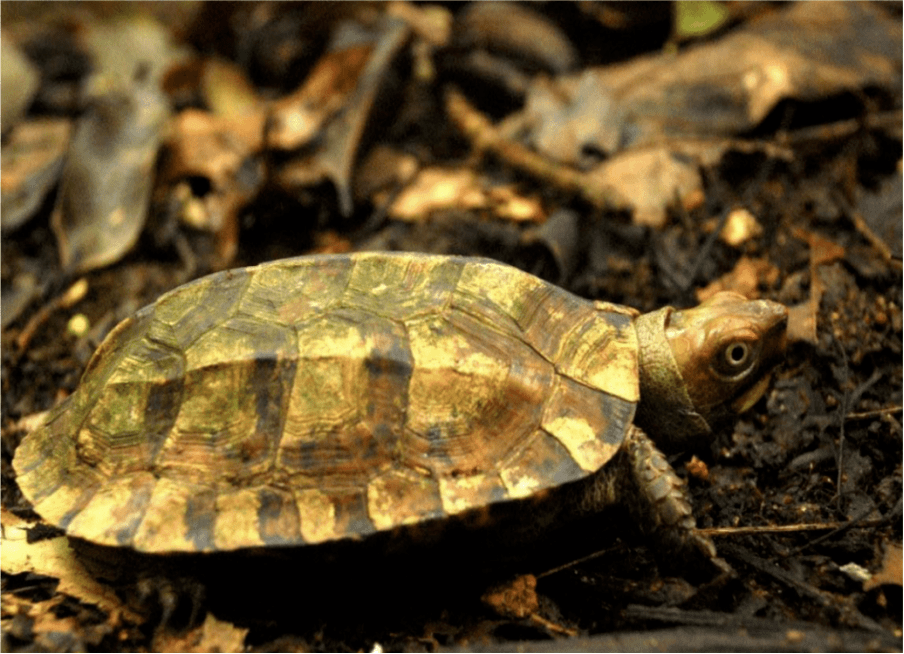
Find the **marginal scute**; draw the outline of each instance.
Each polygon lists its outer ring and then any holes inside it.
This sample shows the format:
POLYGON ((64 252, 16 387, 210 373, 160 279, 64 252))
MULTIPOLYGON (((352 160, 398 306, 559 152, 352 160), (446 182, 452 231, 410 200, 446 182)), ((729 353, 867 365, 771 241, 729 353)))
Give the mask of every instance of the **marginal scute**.
POLYGON ((377 530, 387 530, 400 525, 408 525, 434 518, 443 517, 443 508, 437 482, 429 476, 405 469, 390 469, 375 478, 368 485, 367 493, 369 514, 377 530))
POLYGON ((472 474, 444 477, 439 480, 440 490, 444 512, 450 516, 507 499, 510 499, 503 483, 497 472, 477 472, 472 474))
POLYGON ((186 479, 163 476, 157 479, 145 512, 133 536, 132 545, 136 550, 144 552, 165 551, 194 551, 195 547, 190 535, 191 525, 186 524, 184 517, 190 499, 207 491, 206 485, 194 483, 186 479))
MULTIPOLYGON (((46 492, 45 496, 38 496, 33 499, 35 510, 46 519, 62 528, 66 528, 96 493, 100 486, 100 480, 88 470, 76 469, 69 473, 58 471, 60 483, 55 486, 45 485, 41 487, 41 491, 46 492)), ((32 473, 32 477, 47 474, 48 470, 39 470, 32 473)))
POLYGON ((328 494, 316 488, 301 488, 293 490, 299 515, 301 536, 304 543, 315 544, 341 537, 337 534, 335 525, 336 517, 335 506, 328 494))
POLYGON ((183 521, 186 527, 187 539, 193 543, 195 551, 212 551, 216 549, 215 540, 215 531, 217 512, 216 506, 218 493, 216 487, 204 486, 188 497, 183 515, 183 521))
POLYGON ((216 499, 216 516, 214 526, 214 542, 217 550, 226 551, 250 547, 259 547, 265 544, 260 534, 259 521, 260 500, 255 488, 244 488, 230 489, 219 487, 216 499))
POLYGON ((69 524, 68 533, 73 536, 89 539, 100 544, 115 546, 126 546, 132 544, 134 535, 147 509, 156 480, 150 473, 140 472, 121 476, 118 484, 107 484, 99 490, 69 524))
POLYGON ((359 539, 377 531, 368 512, 366 488, 338 488, 331 491, 330 496, 335 509, 334 538, 350 538, 359 539))
POLYGON ((272 487, 262 489, 259 493, 259 509, 258 514, 261 539, 266 545, 297 545, 300 541, 300 524, 298 512, 294 497, 290 492, 272 487))
POLYGON ((152 552, 192 552, 323 543, 460 515, 471 522, 495 503, 539 497, 548 489, 592 475, 617 452, 632 421, 637 400, 637 343, 631 316, 617 307, 583 301, 533 276, 488 260, 405 254, 363 253, 343 256, 301 257, 213 275, 173 290, 116 327, 91 359, 79 389, 21 444, 14 462, 20 487, 45 519, 88 541, 152 552))

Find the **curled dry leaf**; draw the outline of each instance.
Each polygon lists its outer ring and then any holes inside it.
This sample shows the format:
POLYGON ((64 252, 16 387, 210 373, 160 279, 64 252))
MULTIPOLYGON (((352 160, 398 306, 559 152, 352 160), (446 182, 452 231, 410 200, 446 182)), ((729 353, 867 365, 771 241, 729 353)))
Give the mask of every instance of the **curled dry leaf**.
POLYGON ((779 269, 765 259, 742 256, 732 270, 696 293, 697 299, 703 301, 722 291, 733 291, 752 299, 760 296, 759 286, 771 287, 778 279, 779 269))
POLYGON ((633 220, 637 224, 658 228, 663 226, 667 220, 666 208, 677 199, 683 205, 696 202, 702 187, 702 180, 696 164, 675 156, 664 147, 627 152, 606 162, 587 174, 603 187, 612 189, 622 197, 629 198, 634 210, 633 220))
POLYGON ((2 131, 6 132, 24 115, 38 88, 39 82, 38 72, 32 63, 24 55, 11 39, 5 35, 0 41, 0 67, 2 67, 4 83, 0 87, 0 119, 2 119, 2 131))
POLYGON ((372 46, 358 45, 342 50, 325 54, 313 69, 299 89, 275 102, 272 106, 268 122, 267 141, 270 147, 283 150, 293 150, 309 144, 321 131, 327 122, 341 110, 358 83, 358 79, 372 52, 372 46))
MULTIPOLYGON (((531 125, 558 124, 563 130, 584 134, 569 157, 579 160, 581 147, 606 153, 682 138, 727 138, 754 128, 782 99, 815 100, 872 86, 892 89, 899 85, 901 25, 875 6, 859 3, 797 3, 749 24, 720 39, 685 50, 676 55, 660 54, 635 59, 625 64, 588 69, 576 75, 555 79, 555 99, 550 94, 549 84, 538 80, 530 91, 547 99, 536 106, 529 97, 526 110, 540 105, 546 112, 528 116, 531 125), (599 108, 607 118, 591 126, 581 123, 594 113, 580 107, 586 103, 599 108), (814 49, 813 42, 825 44, 814 49)), ((534 140, 541 151, 555 139, 534 140)))
MULTIPOLYGON (((315 184, 324 179, 330 179, 336 187, 342 215, 350 215, 353 209, 351 173, 360 140, 375 100, 391 63, 408 38, 410 31, 406 23, 396 18, 384 16, 375 25, 372 43, 362 44, 359 32, 352 35, 353 44, 348 45, 344 56, 355 62, 354 75, 349 77, 336 66, 342 62, 328 61, 310 81, 311 90, 298 93, 304 99, 299 105, 299 98, 285 105, 268 140, 288 145, 305 143, 316 130, 321 138, 314 154, 304 154, 277 173, 277 183, 288 188, 315 184), (336 103, 332 95, 334 90, 342 90, 336 103), (364 61, 357 61, 361 53, 368 53, 364 61), (311 113, 310 106, 317 106, 317 111, 311 113)), ((343 42, 343 34, 337 33, 334 40, 343 42)))
POLYGON ((516 221, 541 221, 545 213, 538 200, 522 196, 511 186, 486 188, 486 180, 479 177, 474 171, 465 168, 453 169, 434 167, 421 170, 412 182, 398 196, 389 209, 390 216, 399 220, 412 222, 426 220, 432 213, 450 210, 466 211, 481 210, 491 210, 495 216, 516 221))
POLYGON ((0 513, 2 517, 2 557, 0 565, 6 574, 16 574, 27 572, 58 578, 60 582, 57 591, 69 595, 89 604, 93 604, 108 612, 117 612, 124 617, 137 622, 141 621, 139 616, 123 605, 112 589, 96 581, 74 555, 65 536, 61 536, 29 543, 27 530, 33 526, 4 509, 0 513))
POLYGON ((387 4, 387 12, 391 15, 405 21, 414 33, 421 39, 432 47, 446 47, 451 39, 453 18, 449 10, 438 5, 417 5, 400 0, 393 0, 387 4))
POLYGON ((873 86, 890 89, 899 87, 901 27, 877 7, 860 3, 798 3, 753 22, 718 40, 684 50, 677 55, 661 54, 638 58, 624 64, 595 68, 550 80, 537 77, 530 86, 523 113, 508 119, 528 127, 527 142, 539 152, 553 160, 584 169, 588 168, 587 152, 612 157, 591 173, 635 202, 636 222, 657 227, 664 223, 666 206, 677 196, 683 201, 700 193, 697 167, 729 145, 729 139, 754 128, 784 99, 816 100, 873 86), (653 148, 642 159, 620 164, 621 153, 639 148, 653 148), (696 145, 690 153, 685 142, 709 141, 709 149, 696 145), (814 50, 812 42, 826 44, 814 50))
POLYGON ((513 166, 558 187, 567 192, 579 195, 596 207, 616 211, 628 209, 632 206, 625 196, 604 179, 561 164, 510 139, 484 115, 475 108, 459 90, 450 87, 446 93, 445 106, 450 118, 461 132, 470 140, 472 147, 479 152, 491 152, 513 166))
POLYGON ((525 618, 539 610, 539 599, 536 592, 537 580, 535 576, 530 574, 523 574, 514 579, 490 588, 481 598, 482 602, 501 615, 519 619, 525 618))
POLYGON ((204 61, 201 79, 201 90, 207 106, 217 115, 233 117, 244 116, 252 116, 260 110, 261 102, 256 90, 240 67, 232 62, 216 59, 204 61))
POLYGON ((254 162, 263 145, 264 110, 236 116, 219 116, 199 110, 190 109, 180 113, 175 121, 169 142, 171 155, 167 169, 163 172, 169 184, 176 185, 192 177, 203 178, 209 182, 209 190, 202 196, 196 198, 187 186, 174 192, 181 193, 182 219, 193 227, 220 234, 226 231, 234 231, 230 226, 237 225, 237 212, 253 196, 263 178, 262 174, 242 174, 261 167, 254 162))
POLYGON ((112 92, 97 99, 79 120, 64 169, 57 204, 52 216, 52 227, 57 240, 61 263, 66 270, 77 273, 104 266, 116 261, 134 245, 144 225, 154 178, 154 167, 164 127, 169 115, 167 103, 155 84, 145 81, 134 84, 127 90, 112 92))
POLYGON ((543 70, 554 73, 563 73, 575 67, 578 57, 576 50, 564 32, 551 20, 531 7, 514 3, 488 3, 476 2, 470 4, 459 14, 454 34, 460 45, 467 48, 481 47, 493 52, 517 58, 543 70))
POLYGON ((0 188, 2 192, 2 221, 0 227, 4 233, 12 230, 23 224, 37 211, 47 194, 58 181, 71 134, 71 121, 67 119, 38 119, 17 125, 0 151, 1 162, 0 167, 0 188))
POLYGON ((354 193, 356 199, 371 201, 375 205, 382 205, 402 186, 411 181, 418 172, 419 164, 417 157, 401 150, 384 144, 378 144, 371 148, 358 166, 354 178, 354 193))
POLYGON ((218 60, 204 61, 200 82, 201 90, 210 112, 191 109, 181 112, 175 121, 168 144, 172 156, 167 160, 168 166, 163 173, 167 179, 168 190, 182 222, 196 229, 212 232, 217 235, 217 266, 226 266, 232 261, 238 246, 239 212, 256 193, 264 177, 262 164, 255 158, 263 146, 265 111, 263 103, 241 69, 232 63, 218 60), (190 177, 208 180, 208 186, 201 191, 189 182, 190 177))
POLYGON ((91 58, 93 72, 88 84, 93 94, 100 95, 114 89, 128 88, 137 71, 141 71, 150 84, 157 85, 168 68, 187 55, 187 50, 174 36, 171 29, 148 12, 133 8, 127 4, 120 15, 91 15, 83 13, 78 17, 80 42, 91 58))
POLYGON ((789 308, 789 324, 788 337, 790 341, 801 340, 816 345, 818 341, 817 330, 817 318, 821 299, 827 287, 819 270, 822 265, 831 263, 845 256, 845 249, 815 233, 797 229, 795 235, 808 243, 810 247, 810 275, 811 283, 809 300, 804 304, 789 308))

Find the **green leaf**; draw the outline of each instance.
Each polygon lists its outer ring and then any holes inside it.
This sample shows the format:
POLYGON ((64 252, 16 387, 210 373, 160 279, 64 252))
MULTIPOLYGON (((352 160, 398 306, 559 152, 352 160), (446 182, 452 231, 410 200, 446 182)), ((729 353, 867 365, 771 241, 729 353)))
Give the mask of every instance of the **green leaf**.
POLYGON ((706 0, 679 0, 675 5, 675 15, 674 38, 680 40, 704 36, 720 28, 728 18, 728 11, 723 3, 706 0))

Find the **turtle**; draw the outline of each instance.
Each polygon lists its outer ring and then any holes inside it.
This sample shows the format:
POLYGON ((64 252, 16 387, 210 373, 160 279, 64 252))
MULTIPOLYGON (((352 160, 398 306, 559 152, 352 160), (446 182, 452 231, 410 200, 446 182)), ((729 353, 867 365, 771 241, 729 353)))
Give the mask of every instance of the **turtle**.
POLYGON ((151 555, 189 555, 328 548, 396 533, 441 534, 456 525, 511 543, 618 504, 627 504, 636 523, 668 560, 717 556, 711 541, 697 530, 686 487, 663 454, 709 446, 717 424, 748 408, 762 396, 785 345, 787 310, 781 304, 724 291, 692 309, 665 308, 645 314, 613 303, 585 300, 523 271, 489 259, 407 253, 362 253, 302 256, 212 274, 176 288, 117 325, 94 352, 75 392, 50 411, 44 424, 24 438, 13 458, 18 486, 39 515, 77 542, 151 555))

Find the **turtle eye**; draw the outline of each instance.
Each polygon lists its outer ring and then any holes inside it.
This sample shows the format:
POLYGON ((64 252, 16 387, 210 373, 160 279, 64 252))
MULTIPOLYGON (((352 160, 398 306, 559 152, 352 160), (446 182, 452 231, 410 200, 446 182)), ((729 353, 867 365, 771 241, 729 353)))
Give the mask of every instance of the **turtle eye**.
POLYGON ((724 351, 724 357, 728 370, 735 371, 739 371, 746 367, 750 356, 750 349, 747 343, 741 342, 735 342, 727 346, 724 351))

